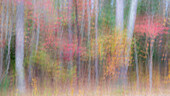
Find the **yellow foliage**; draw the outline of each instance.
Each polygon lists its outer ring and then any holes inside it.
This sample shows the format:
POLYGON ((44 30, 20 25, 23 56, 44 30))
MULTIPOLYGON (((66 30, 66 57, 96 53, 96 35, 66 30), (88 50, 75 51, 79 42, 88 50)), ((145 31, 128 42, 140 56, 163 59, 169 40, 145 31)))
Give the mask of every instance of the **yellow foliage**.
MULTIPOLYGON (((168 75, 168 79, 170 82, 170 71, 169 69, 168 75)), ((169 67, 170 70, 170 62, 169 62, 168 63, 169 67)), ((169 61, 170 60, 170 59, 168 60, 169 61)))
POLYGON ((36 96, 38 93, 37 84, 37 80, 33 78, 32 81, 33 90, 33 94, 36 96))
MULTIPOLYGON (((106 68, 106 72, 105 75, 108 76, 112 76, 112 77, 114 76, 116 72, 116 68, 120 68, 119 67, 124 65, 125 63, 124 64, 126 57, 125 59, 126 52, 127 40, 126 35, 122 33, 123 34, 120 34, 116 32, 114 34, 110 35, 104 35, 98 38, 98 51, 100 58, 106 61, 105 68, 106 68)), ((96 44, 91 44, 94 45, 96 44)))

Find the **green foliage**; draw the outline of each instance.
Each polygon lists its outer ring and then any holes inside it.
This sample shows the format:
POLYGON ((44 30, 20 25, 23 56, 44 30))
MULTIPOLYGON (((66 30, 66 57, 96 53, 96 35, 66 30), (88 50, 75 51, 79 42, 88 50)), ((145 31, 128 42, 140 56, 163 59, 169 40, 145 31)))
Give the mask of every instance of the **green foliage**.
MULTIPOLYGON (((53 60, 49 54, 50 53, 48 53, 44 50, 41 50, 37 51, 36 55, 34 55, 31 57, 32 59, 33 66, 36 67, 40 68, 41 72, 45 75, 43 76, 47 75, 45 76, 50 76, 50 78, 54 78, 57 81, 62 81, 64 83, 68 82, 69 80, 73 80, 75 78, 76 74, 76 66, 74 66, 70 69, 72 70, 69 70, 65 67, 64 66, 62 67, 58 64, 62 63, 57 61, 58 60, 53 60)), ((28 62, 26 63, 29 63, 29 59, 28 62)), ((35 52, 32 53, 35 54, 35 52)))
MULTIPOLYGON (((34 64, 36 64, 40 65, 40 66, 45 68, 46 67, 48 66, 49 68, 52 64, 52 59, 51 61, 50 56, 45 52, 47 51, 41 50, 37 52, 35 56, 34 54, 32 58, 34 64)), ((35 51, 32 53, 35 54, 35 51)))
POLYGON ((160 0, 140 0, 139 4, 138 2, 137 14, 147 14, 145 13, 149 14, 147 13, 153 14, 157 13, 159 10, 160 6, 159 2, 160 4, 160 0))
MULTIPOLYGON (((113 0, 106 0, 104 1, 103 2, 103 6, 104 7, 100 8, 99 17, 99 23, 98 21, 99 25, 99 28, 102 28, 103 26, 107 26, 111 29, 114 28, 115 22, 114 24, 115 20, 115 13, 114 15, 115 11, 114 5, 115 6, 114 4, 112 7, 111 2, 113 0)), ((114 3, 115 5, 115 2, 114 3)))
POLYGON ((5 91, 6 93, 8 89, 10 84, 10 80, 8 76, 5 76, 5 77, 0 84, 0 91, 5 91))
POLYGON ((137 14, 145 14, 145 13, 147 10, 146 4, 145 4, 144 0, 140 0, 142 1, 138 2, 137 14))
MULTIPOLYGON (((4 76, 2 80, 2 82, 0 82, 0 91, 1 89, 5 91, 9 88, 9 84, 11 83, 11 84, 15 82, 11 81, 10 80, 11 76, 13 78, 14 75, 15 77, 15 36, 14 34, 11 38, 10 53, 10 64, 8 72, 8 74, 3 73, 5 74, 2 75, 4 76)), ((4 69, 4 72, 6 72, 7 70, 7 59, 6 61, 7 57, 6 59, 8 52, 8 47, 9 47, 6 43, 4 53, 4 67, 3 65, 4 69)))

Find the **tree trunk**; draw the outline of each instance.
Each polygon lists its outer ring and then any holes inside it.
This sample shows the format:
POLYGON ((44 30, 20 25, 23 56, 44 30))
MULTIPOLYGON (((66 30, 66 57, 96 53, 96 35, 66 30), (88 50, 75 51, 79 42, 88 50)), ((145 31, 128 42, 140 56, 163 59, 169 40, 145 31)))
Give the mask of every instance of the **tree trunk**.
POLYGON ((12 35, 12 31, 13 27, 12 29, 13 25, 13 20, 11 20, 11 23, 9 27, 10 29, 8 41, 8 51, 6 61, 7 66, 6 75, 8 75, 8 73, 10 65, 10 59, 11 61, 10 56, 11 51, 10 53, 11 46, 10 48, 12 35))
POLYGON ((91 56, 90 49, 91 51, 90 40, 91 42, 90 38, 91 24, 91 20, 90 7, 89 0, 87 0, 88 4, 87 6, 88 20, 88 42, 87 40, 88 44, 87 42, 88 50, 89 57, 88 60, 89 58, 88 65, 88 83, 90 83, 91 77, 91 56))
POLYGON ((95 17, 96 15, 95 20, 95 45, 96 43, 95 50, 95 57, 96 55, 95 60, 95 74, 96 84, 98 85, 99 80, 97 79, 99 79, 98 70, 98 0, 96 0, 95 5, 96 9, 95 7, 96 12, 95 10, 95 17))
POLYGON ((6 32, 5 37, 5 41, 7 39, 8 33, 8 29, 9 17, 9 0, 7 0, 7 4, 6 13, 6 30, 5 34, 6 32))
POLYGON ((152 90, 152 74, 153 64, 152 60, 153 62, 153 48, 154 40, 155 39, 151 38, 150 47, 150 53, 149 66, 149 83, 150 93, 152 90))
POLYGON ((37 53, 39 43, 39 39, 40 29, 40 17, 38 15, 37 28, 37 33, 36 44, 36 48, 35 49, 37 53))
POLYGON ((4 50, 3 45, 4 47, 3 42, 3 37, 4 29, 3 31, 4 27, 3 29, 4 25, 4 6, 5 8, 4 4, 4 0, 2 2, 2 6, 1 19, 1 30, 0 28, 1 32, 1 42, 0 40, 1 44, 0 48, 1 47, 0 49, 1 53, 0 64, 0 78, 2 78, 3 66, 3 60, 4 56, 3 58, 4 54, 4 50))
POLYGON ((165 14, 164 12, 165 17, 168 17, 169 14, 168 13, 169 5, 170 1, 169 0, 165 0, 165 14))
MULTIPOLYGON (((63 28, 62 23, 60 23, 59 27, 59 31, 57 35, 60 41, 59 44, 59 59, 60 63, 59 61, 60 72, 62 72, 63 64, 63 50, 61 49, 63 49, 62 45, 63 41, 62 43, 63 32, 63 28)), ((58 3, 60 4, 58 10, 58 17, 62 17, 61 12, 62 14, 62 0, 59 0, 58 3)), ((62 22, 63 17, 61 20, 58 21, 61 22, 62 22)))
MULTIPOLYGON (((134 28, 136 17, 137 8, 138 0, 132 0, 131 3, 130 12, 128 24, 127 30, 128 30, 127 36, 129 42, 130 39, 130 41, 132 40, 134 28)), ((129 47, 131 45, 131 42, 130 42, 129 47)), ((127 48, 129 49, 130 47, 127 48)))
POLYGON ((75 0, 75 11, 76 19, 74 20, 76 20, 77 34, 77 84, 79 87, 79 83, 80 71, 80 48, 79 50, 80 46, 80 32, 79 28, 78 15, 77 4, 77 0, 75 0))
MULTIPOLYGON (((87 0, 83 0, 83 11, 82 16, 81 20, 82 18, 81 23, 81 27, 80 31, 81 35, 81 38, 83 38, 84 34, 84 22, 85 10, 85 1, 87 0)), ((81 39, 81 43, 83 40, 83 39, 81 39)))
MULTIPOLYGON (((84 23, 85 19, 84 21, 85 15, 85 6, 86 0, 83 0, 83 8, 82 6, 83 10, 81 21, 81 28, 80 29, 81 39, 82 37, 81 41, 81 45, 83 45, 83 38, 85 33, 84 32, 84 23)), ((80 69, 81 68, 83 68, 84 62, 85 61, 81 61, 80 69)), ((84 70, 81 71, 81 76, 83 76, 84 70)), ((81 60, 83 58, 82 56, 81 60)))
MULTIPOLYGON (((116 32, 118 32, 118 35, 121 36, 123 34, 124 24, 123 25, 124 21, 124 0, 116 0, 116 27, 115 25, 116 29, 116 32)), ((125 67, 123 64, 123 60, 119 60, 119 64, 123 65, 123 66, 120 67, 119 80, 118 81, 122 86, 122 83, 126 83, 124 82, 126 81, 124 77, 126 77, 125 74, 126 76, 125 71, 125 67)), ((121 49, 124 49, 120 47, 122 43, 122 38, 120 38, 118 47, 119 47, 121 48, 116 50, 117 55, 117 59, 118 58, 123 56, 123 50, 121 49), (119 53, 120 51, 120 55, 119 53), (118 56, 119 55, 121 56, 118 56)))
POLYGON ((116 26, 117 30, 122 31, 123 31, 124 26, 123 22, 124 24, 124 0, 116 0, 116 26))
POLYGON ((70 54, 69 57, 69 61, 70 59, 68 67, 69 71, 71 68, 72 70, 73 64, 72 58, 73 60, 72 51, 72 47, 73 49, 72 42, 72 36, 73 38, 72 34, 73 36, 72 27, 72 2, 74 1, 70 0, 68 2, 68 26, 69 38, 68 36, 69 40, 69 46, 71 49, 69 53, 70 54))
POLYGON ((20 93, 26 92, 25 91, 25 79, 24 72, 25 74, 24 69, 23 63, 24 59, 24 0, 18 0, 17 3, 17 10, 16 25, 16 54, 15 52, 16 58, 15 60, 16 64, 16 81, 17 87, 20 93))
MULTIPOLYGON (((9 28, 11 29, 9 29, 9 33, 8 46, 8 52, 6 61, 7 63, 7 68, 6 73, 8 76, 8 73, 11 61, 10 55, 11 53, 11 41, 13 33, 13 19, 14 18, 10 17, 10 21, 11 21, 9 28)), ((15 10, 14 6, 14 2, 12 0, 12 16, 14 16, 14 10, 15 10)))
POLYGON ((130 12, 128 24, 127 29, 127 39, 128 43, 127 48, 126 58, 127 58, 125 62, 126 69, 125 73, 126 72, 125 74, 127 74, 129 64, 130 58, 130 54, 131 44, 133 36, 134 27, 136 18, 136 14, 137 10, 138 0, 132 0, 131 3, 130 12))
MULTIPOLYGON (((170 38, 169 40, 169 35, 166 36, 167 39, 165 45, 166 46, 164 52, 165 50, 164 54, 165 58, 164 56, 164 76, 167 77, 168 75, 168 62, 169 64, 168 59, 169 59, 168 56, 169 58, 168 51, 169 53, 168 46, 169 42, 170 38)), ((169 4, 170 2, 169 0, 166 0, 165 3, 165 10, 164 15, 166 20, 165 25, 166 27, 170 27, 169 25, 170 23, 167 22, 169 21, 168 18, 170 14, 169 10, 170 8, 169 4)))
POLYGON ((28 74, 28 81, 31 88, 32 86, 31 87, 32 78, 32 62, 33 52, 34 40, 35 36, 34 38, 35 34, 36 33, 32 32, 32 36, 30 46, 31 44, 30 51, 29 63, 28 74))
POLYGON ((138 54, 137 50, 136 46, 137 48, 136 44, 136 40, 134 45, 135 53, 135 58, 136 70, 136 75, 137 85, 137 89, 139 89, 139 70, 138 59, 138 55, 136 54, 138 54))
POLYGON ((114 2, 114 0, 112 0, 111 3, 112 8, 113 8, 114 2))

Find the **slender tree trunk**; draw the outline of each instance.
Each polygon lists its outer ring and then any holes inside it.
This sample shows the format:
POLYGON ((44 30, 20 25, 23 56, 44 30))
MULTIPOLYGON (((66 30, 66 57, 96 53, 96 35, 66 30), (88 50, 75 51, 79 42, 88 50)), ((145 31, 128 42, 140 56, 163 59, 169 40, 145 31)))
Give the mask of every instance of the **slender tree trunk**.
POLYGON ((24 62, 23 64, 24 58, 24 0, 18 0, 17 3, 17 10, 16 25, 16 54, 15 52, 16 58, 16 81, 17 87, 20 93, 21 91, 21 93, 25 92, 25 85, 24 66, 23 67, 24 62))
POLYGON ((36 41, 36 48, 35 49, 37 54, 37 52, 39 43, 39 39, 40 29, 40 17, 38 15, 37 28, 37 32, 36 36, 37 34, 36 41))
POLYGON ((91 77, 91 56, 90 49, 91 51, 90 40, 91 42, 90 38, 91 24, 91 20, 90 7, 89 0, 87 0, 88 4, 87 6, 88 20, 88 42, 87 40, 88 44, 87 42, 88 50, 89 57, 88 60, 89 60, 88 63, 88 83, 90 83, 91 77))
MULTIPOLYGON (((8 49, 6 58, 6 62, 7 68, 5 72, 5 76, 4 74, 2 78, 1 76, 0 83, 8 74, 8 73, 10 65, 10 50, 11 46, 10 48, 12 35, 13 24, 13 20, 11 17, 11 22, 9 28, 10 28, 9 31, 8 46, 8 49)), ((12 1, 12 16, 14 13, 14 6, 12 1)))
POLYGON ((165 17, 168 17, 169 14, 168 13, 169 5, 170 1, 168 0, 166 0, 164 1, 165 5, 165 14, 164 12, 165 17))
POLYGON ((114 2, 116 0, 112 0, 111 3, 112 8, 113 8, 114 2))
POLYGON ((31 87, 32 78, 32 62, 33 52, 34 40, 35 36, 34 38, 35 35, 33 31, 32 34, 32 36, 30 46, 31 44, 30 51, 29 63, 28 74, 28 81, 31 88, 32 86, 31 87))
MULTIPOLYGON (((168 74, 168 62, 169 64, 168 59, 169 55, 168 54, 169 50, 168 49, 168 44, 170 43, 168 43, 170 39, 169 40, 169 35, 166 36, 167 40, 165 44, 166 48, 165 46, 165 50, 164 57, 165 55, 164 60, 164 66, 165 64, 164 69, 165 67, 164 72, 164 76, 166 76, 167 78, 168 74)), ((165 25, 166 27, 170 27, 168 21, 169 21, 168 18, 170 14, 169 10, 170 8, 169 3, 170 5, 170 1, 168 0, 167 0, 163 3, 165 3, 165 10, 164 15, 166 20, 165 25)), ((169 68, 169 70, 170 70, 170 69, 169 68)))
POLYGON ((155 39, 151 38, 150 47, 150 53, 149 66, 149 87, 150 85, 149 89, 150 87, 150 93, 152 90, 152 76, 153 62, 153 48, 154 40, 155 39))
POLYGON ((4 0, 2 2, 2 6, 1 19, 1 30, 0 28, 1 32, 1 47, 0 45, 1 49, 0 47, 1 54, 0 63, 0 79, 2 77, 3 67, 3 60, 4 56, 3 58, 4 54, 4 52, 3 45, 4 47, 3 42, 3 37, 4 29, 3 31, 4 27, 3 29, 4 25, 4 9, 5 5, 4 4, 4 0))
POLYGON ((95 60, 95 74, 96 84, 98 85, 99 80, 97 79, 99 79, 98 68, 98 0, 96 0, 95 5, 95 11, 96 9, 95 13, 95 17, 96 15, 95 20, 95 45, 96 43, 95 50, 95 57, 96 55, 95 60))
MULTIPOLYGON (((11 51, 10 52, 11 48, 11 41, 13 33, 13 19, 14 18, 10 17, 11 21, 10 19, 11 22, 9 27, 10 29, 9 28, 9 33, 8 46, 8 53, 6 61, 7 59, 7 68, 6 73, 8 76, 8 73, 11 61, 10 55, 11 51)), ((12 0, 12 16, 14 16, 14 10, 15 10, 14 6, 14 2, 12 0)))
POLYGON ((128 24, 127 29, 127 39, 128 43, 127 48, 126 58, 127 58, 125 62, 126 69, 125 70, 125 74, 127 74, 129 64, 130 58, 130 54, 131 44, 133 36, 135 22, 136 18, 136 14, 137 10, 138 0, 132 0, 131 3, 130 12, 128 24))
MULTIPOLYGON (((170 0, 164 0, 161 2, 160 14, 162 14, 161 11, 162 13, 163 11, 163 15, 160 15, 164 17, 164 22, 162 22, 166 25, 164 26, 167 26, 168 17, 167 19, 168 15, 168 10, 169 2, 168 1, 170 0)), ((161 60, 162 57, 163 59, 162 54, 164 52, 161 52, 162 48, 162 46, 163 42, 159 42, 159 43, 158 47, 159 45, 158 52, 158 56, 159 54, 158 58, 159 68, 158 67, 160 78, 161 81, 161 78, 162 75, 161 70, 162 72, 161 68, 162 70, 162 65, 164 65, 160 63, 163 63, 161 60)), ((160 38, 159 40, 162 41, 163 40, 163 36, 161 33, 160 38)), ((167 34, 167 36, 168 36, 168 35, 167 34)), ((167 42, 168 42, 168 41, 167 40, 167 42)))
MULTIPOLYGON (((63 39, 62 40, 63 36, 63 28, 62 23, 60 23, 59 28, 59 33, 58 31, 59 35, 58 34, 59 37, 57 38, 60 38, 60 44, 59 42, 60 47, 59 45, 59 52, 60 50, 59 54, 60 68, 60 72, 62 72, 63 64, 63 50, 61 49, 63 49, 62 45, 63 41, 62 43, 63 39)), ((62 22, 63 18, 62 17, 62 2, 64 1, 60 0, 58 1, 60 4, 59 8, 60 6, 59 11, 59 12, 58 16, 62 18, 62 19, 58 21, 61 22, 62 22)))
POLYGON ((7 0, 7 4, 6 15, 6 28, 5 41, 7 39, 8 33, 8 29, 9 17, 9 0, 7 0))
POLYGON ((165 67, 164 72, 164 76, 167 77, 168 75, 168 40, 169 40, 168 37, 170 36, 167 36, 167 40, 168 39, 166 43, 165 46, 166 46, 164 56, 164 69, 165 67))
MULTIPOLYGON (((62 42, 63 38, 62 40, 63 34, 63 27, 59 30, 61 30, 60 39, 60 44, 59 42, 60 46, 59 48, 60 52, 59 55, 60 67, 60 72, 62 72, 63 64, 63 52, 62 47, 63 49, 62 44, 62 42)), ((62 26, 62 24, 59 25, 62 26)))
MULTIPOLYGON (((29 61, 28 74, 28 81, 31 88, 32 86, 31 87, 32 78, 32 62, 33 52, 34 40, 35 36, 34 38, 35 33, 34 35, 35 32, 33 31, 32 34, 31 42, 30 46, 31 44, 30 53, 29 61)), ((36 0, 33 0, 33 4, 34 10, 33 16, 35 19, 36 9, 36 4, 35 6, 36 0)), ((35 26, 34 28, 35 24, 35 21, 33 24, 33 29, 34 31, 35 26)), ((37 50, 37 44, 36 46, 36 52, 37 50)))
POLYGON ((1 82, 8 74, 9 69, 10 65, 10 59, 11 61, 10 56, 10 50, 11 46, 10 48, 11 43, 12 33, 12 24, 10 24, 10 29, 8 41, 8 49, 6 58, 6 62, 5 60, 7 67, 5 73, 0 79, 0 84, 1 82))
MULTIPOLYGON (((80 32, 81 34, 81 38, 83 38, 84 32, 84 22, 85 10, 85 1, 87 0, 83 0, 83 10, 81 23, 81 27, 80 32)), ((81 39, 81 43, 83 40, 84 39, 81 39)))
POLYGON ((61 29, 60 36, 60 41, 59 46, 60 44, 59 51, 60 49, 59 55, 60 67, 60 71, 62 71, 63 65, 63 52, 62 47, 63 49, 62 45, 63 41, 62 43, 63 38, 62 40, 63 34, 63 29, 62 24, 60 24, 61 28, 60 31, 61 29))
POLYGON ((72 2, 74 1, 70 0, 67 2, 69 3, 68 12, 68 26, 69 38, 68 36, 69 40, 69 45, 71 46, 69 46, 71 49, 69 53, 70 54, 69 57, 69 61, 70 59, 68 67, 69 71, 71 68, 72 70, 73 64, 72 58, 73 60, 72 51, 72 47, 73 49, 72 42, 72 36, 73 38, 72 34, 73 36, 72 27, 72 2))
POLYGON ((136 70, 136 75, 137 85, 137 89, 139 89, 139 70, 138 59, 138 55, 136 54, 138 54, 137 50, 136 46, 137 48, 136 44, 136 40, 134 45, 135 53, 135 58, 136 70))
MULTIPOLYGON (((39 34, 40 34, 40 14, 38 14, 38 17, 36 17, 36 14, 37 12, 36 9, 37 9, 37 7, 39 7, 39 5, 36 5, 36 0, 33 1, 33 4, 34 4, 34 18, 37 18, 37 26, 36 26, 36 32, 37 34, 36 34, 36 44, 35 44, 36 46, 35 46, 35 55, 36 55, 38 49, 38 45, 39 45, 39 34)), ((33 25, 34 26, 35 24, 33 25)), ((34 22, 35 23, 35 22, 34 22)))
POLYGON ((10 55, 11 51, 10 53, 11 46, 10 48, 12 35, 13 24, 13 20, 11 18, 11 23, 9 27, 10 29, 8 41, 8 51, 6 60, 7 66, 6 75, 8 75, 8 73, 10 65, 10 55))
POLYGON ((77 84, 79 87, 79 83, 80 71, 80 48, 79 50, 80 46, 80 33, 79 26, 78 17, 77 4, 77 0, 75 0, 75 9, 76 19, 74 20, 76 20, 77 34, 77 84))
MULTIPOLYGON (((85 19, 84 21, 85 15, 85 6, 86 0, 83 0, 83 11, 81 21, 81 26, 80 30, 81 38, 82 38, 81 41, 81 45, 83 45, 83 41, 84 33, 84 23, 85 19)), ((83 68, 84 62, 85 61, 81 61, 80 69, 81 68, 83 68)), ((83 76, 83 74, 84 70, 81 71, 81 76, 83 76)), ((83 58, 82 56, 81 60, 83 58)))
MULTIPOLYGON (((162 47, 162 42, 159 42, 158 45, 158 68, 160 80, 161 80, 161 65, 162 61, 161 63, 162 53, 161 51, 162 47)), ((163 37, 162 33, 159 38, 160 38, 159 41, 162 41, 163 40, 162 36, 163 37)))

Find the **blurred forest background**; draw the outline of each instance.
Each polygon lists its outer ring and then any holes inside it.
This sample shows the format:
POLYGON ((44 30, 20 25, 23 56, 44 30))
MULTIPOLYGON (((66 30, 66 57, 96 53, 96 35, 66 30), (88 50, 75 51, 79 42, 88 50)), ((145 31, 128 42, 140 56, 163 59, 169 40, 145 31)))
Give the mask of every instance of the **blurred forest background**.
POLYGON ((169 8, 170 0, 0 0, 0 96, 24 96, 103 96, 120 96, 149 95, 159 94, 162 96, 168 96, 170 93, 170 65, 169 61, 170 41, 169 35, 170 21, 170 12, 169 8))

